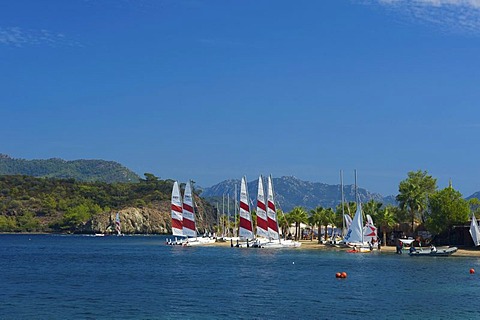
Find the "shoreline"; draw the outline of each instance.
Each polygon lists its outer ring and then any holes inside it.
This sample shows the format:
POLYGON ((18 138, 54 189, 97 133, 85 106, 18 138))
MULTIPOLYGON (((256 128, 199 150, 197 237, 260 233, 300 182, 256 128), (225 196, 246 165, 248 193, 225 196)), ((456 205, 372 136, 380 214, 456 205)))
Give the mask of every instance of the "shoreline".
MULTIPOLYGON (((301 246, 298 248, 294 248, 297 250, 312 250, 335 251, 346 251, 347 248, 334 247, 327 245, 323 244, 319 244, 316 240, 312 241, 308 240, 300 240, 301 246)), ((454 256, 461 257, 480 257, 480 249, 474 248, 462 248, 456 247, 459 249, 454 253, 450 256, 456 257, 454 256)), ((379 252, 381 253, 396 254, 396 246, 382 246, 379 252)), ((216 242, 210 245, 217 246, 230 246, 230 242, 216 242)))
MULTIPOLYGON (((334 247, 327 245, 318 243, 316 240, 311 241, 309 240, 300 240, 301 247, 294 249, 299 250, 312 250, 335 251, 345 251, 348 249, 339 247, 334 247)), ((465 257, 480 257, 480 248, 475 247, 469 248, 462 248, 457 246, 458 250, 450 256, 465 257)), ((0 232, 0 235, 66 235, 87 235, 85 234, 73 234, 55 233, 33 232, 0 232)), ((382 246, 379 252, 381 253, 396 254, 396 246, 382 246)), ((230 242, 216 242, 207 246, 215 246, 230 247, 230 242)), ((167 235, 163 235, 157 234, 154 236, 169 236, 167 235)))

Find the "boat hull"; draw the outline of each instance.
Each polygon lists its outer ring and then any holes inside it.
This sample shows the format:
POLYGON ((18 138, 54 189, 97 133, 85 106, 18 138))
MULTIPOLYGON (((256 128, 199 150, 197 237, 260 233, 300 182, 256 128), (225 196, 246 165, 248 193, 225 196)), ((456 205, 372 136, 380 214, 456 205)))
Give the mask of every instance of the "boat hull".
POLYGON ((449 256, 456 252, 459 249, 456 247, 450 247, 446 248, 437 248, 437 250, 436 251, 432 251, 428 249, 426 250, 419 250, 412 252, 409 253, 410 256, 431 256, 429 257, 436 256, 449 256))

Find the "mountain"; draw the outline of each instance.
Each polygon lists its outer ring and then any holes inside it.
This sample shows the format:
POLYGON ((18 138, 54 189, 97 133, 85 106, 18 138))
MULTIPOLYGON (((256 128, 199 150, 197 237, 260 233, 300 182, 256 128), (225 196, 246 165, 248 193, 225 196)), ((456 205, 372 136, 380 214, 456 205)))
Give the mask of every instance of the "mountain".
POLYGON ((56 158, 41 160, 34 160, 16 159, 4 154, 0 154, 0 175, 24 175, 38 177, 58 178, 67 179, 72 178, 79 181, 91 182, 93 181, 110 183, 115 182, 138 182, 141 178, 135 173, 118 163, 113 161, 97 160, 78 160, 68 161, 56 158))
MULTIPOLYGON (((300 206, 310 210, 318 206, 335 208, 341 201, 341 185, 332 185, 321 183, 304 181, 292 176, 286 176, 279 178, 273 178, 273 182, 277 205, 281 209, 285 212, 290 212, 295 206, 300 206)), ((237 185, 237 194, 239 191, 240 180, 230 179, 203 190, 201 196, 214 205, 218 204, 222 206, 222 197, 228 195, 229 199, 234 199, 235 189, 235 185, 237 185)), ((362 188, 358 188, 358 194, 362 204, 372 199, 385 205, 390 204, 395 204, 395 196, 384 197, 376 193, 371 193, 367 190, 362 188)), ((346 202, 355 201, 355 189, 354 185, 344 185, 344 196, 346 202)), ((258 179, 247 183, 249 195, 253 202, 256 203, 258 179)), ((266 178, 263 183, 266 189, 266 178)))

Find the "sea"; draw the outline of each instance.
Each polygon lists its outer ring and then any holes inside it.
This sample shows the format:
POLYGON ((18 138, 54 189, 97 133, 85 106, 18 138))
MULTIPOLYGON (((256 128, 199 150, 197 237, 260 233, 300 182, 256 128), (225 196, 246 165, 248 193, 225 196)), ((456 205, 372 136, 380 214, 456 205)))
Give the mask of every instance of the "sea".
POLYGON ((324 319, 480 319, 478 299, 480 295, 480 259, 471 257, 413 257, 384 252, 365 254, 309 249, 272 249, 232 248, 223 246, 195 247, 167 246, 164 236, 108 236, 104 237, 65 235, 23 235, 0 235, 0 319, 324 319), (347 272, 346 279, 336 278, 336 272, 347 272), (470 274, 470 268, 477 269, 478 273, 470 274))

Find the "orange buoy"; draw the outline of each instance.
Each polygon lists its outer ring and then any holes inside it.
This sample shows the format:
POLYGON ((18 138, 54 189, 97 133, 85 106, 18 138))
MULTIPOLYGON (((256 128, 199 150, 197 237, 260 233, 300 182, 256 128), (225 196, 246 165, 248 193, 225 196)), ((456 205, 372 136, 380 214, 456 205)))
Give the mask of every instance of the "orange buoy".
POLYGON ((341 274, 341 278, 347 278, 347 273, 346 272, 342 272, 341 274))
POLYGON ((341 278, 341 273, 339 272, 336 273, 336 278, 341 278))
POLYGON ((475 273, 475 269, 473 268, 470 269, 470 274, 474 274, 475 273))

